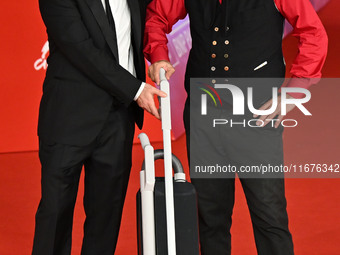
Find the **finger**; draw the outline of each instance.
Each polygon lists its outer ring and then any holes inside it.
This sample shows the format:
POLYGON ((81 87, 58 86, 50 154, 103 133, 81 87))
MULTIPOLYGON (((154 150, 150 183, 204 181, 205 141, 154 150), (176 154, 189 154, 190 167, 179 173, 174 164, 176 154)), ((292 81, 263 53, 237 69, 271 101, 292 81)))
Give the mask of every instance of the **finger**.
POLYGON ((160 117, 161 120, 161 108, 158 108, 157 110, 160 117))
POLYGON ((158 89, 155 88, 154 87, 152 92, 153 94, 164 98, 167 97, 167 94, 164 92, 158 89))
POLYGON ((150 105, 149 105, 151 113, 150 111, 150 113, 156 117, 158 119, 160 119, 160 116, 158 111, 155 105, 154 101, 150 102, 150 105))
POLYGON ((149 107, 147 106, 149 105, 146 105, 142 108, 145 110, 150 113, 151 113, 151 111, 149 107))
POLYGON ((261 117, 257 120, 256 125, 259 126, 263 125, 264 127, 265 119, 267 119, 268 115, 261 115, 261 117))
POLYGON ((157 71, 158 69, 156 65, 152 70, 151 74, 153 79, 151 80, 154 82, 158 85, 159 83, 159 71, 157 71))
MULTIPOLYGON (((272 99, 268 101, 259 108, 258 110, 265 110, 269 108, 270 106, 271 108, 272 103, 272 99)), ((259 116, 256 114, 254 114, 253 117, 255 117, 255 118, 259 116)))
POLYGON ((170 68, 169 67, 166 73, 166 77, 168 81, 169 80, 171 76, 172 76, 175 71, 175 70, 171 65, 170 68))
POLYGON ((262 127, 264 127, 271 121, 267 119, 270 119, 268 118, 267 118, 264 120, 263 121, 261 124, 262 124, 262 127))
POLYGON ((269 108, 269 106, 270 108, 272 104, 272 100, 270 100, 268 101, 262 105, 259 109, 260 110, 265 110, 269 108))
POLYGON ((151 65, 148 69, 148 76, 152 81, 152 69, 153 69, 151 65))
POLYGON ((283 119, 284 116, 283 115, 279 115, 279 116, 275 124, 275 128, 278 128, 283 119))
POLYGON ((277 109, 275 112, 267 116, 267 117, 264 121, 264 125, 262 126, 266 126, 269 122, 276 120, 275 117, 279 115, 279 111, 277 109))
POLYGON ((158 86, 160 83, 160 78, 159 74, 160 70, 161 67, 157 67, 155 70, 154 75, 155 80, 154 80, 158 86))

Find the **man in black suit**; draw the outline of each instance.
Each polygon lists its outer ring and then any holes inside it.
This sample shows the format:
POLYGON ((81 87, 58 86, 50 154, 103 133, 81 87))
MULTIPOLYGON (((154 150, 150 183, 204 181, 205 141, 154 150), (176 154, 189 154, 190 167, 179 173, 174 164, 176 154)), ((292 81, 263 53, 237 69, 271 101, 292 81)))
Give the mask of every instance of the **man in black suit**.
POLYGON ((131 155, 135 121, 141 129, 143 120, 143 108, 159 118, 153 99, 154 95, 165 96, 163 92, 144 82, 145 78, 144 58, 142 52, 142 40, 147 0, 121 0, 113 2, 112 0, 39 0, 39 6, 47 30, 50 52, 40 108, 38 129, 39 141, 39 155, 42 167, 42 196, 36 216, 36 226, 32 255, 63 255, 70 254, 71 246, 73 215, 81 169, 85 166, 85 183, 84 206, 86 217, 82 250, 82 255, 113 255, 115 250, 131 165, 131 155))

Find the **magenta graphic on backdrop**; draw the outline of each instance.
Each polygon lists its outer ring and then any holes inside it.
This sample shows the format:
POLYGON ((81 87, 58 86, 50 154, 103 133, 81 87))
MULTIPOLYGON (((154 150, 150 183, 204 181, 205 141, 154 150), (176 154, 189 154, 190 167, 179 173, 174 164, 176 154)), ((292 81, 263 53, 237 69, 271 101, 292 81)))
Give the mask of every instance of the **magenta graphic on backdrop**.
MULTIPOLYGON (((183 114, 184 105, 186 97, 186 93, 184 87, 184 76, 188 57, 191 46, 191 40, 188 17, 177 23, 174 27, 173 32, 167 36, 169 41, 168 45, 170 58, 171 63, 175 66, 176 71, 170 80, 171 87, 171 107, 173 138, 176 139, 184 133, 183 114)), ((316 10, 319 10, 329 2, 329 0, 310 0, 316 10)), ((285 36, 291 32, 292 28, 290 24, 286 21, 285 28, 285 36)))

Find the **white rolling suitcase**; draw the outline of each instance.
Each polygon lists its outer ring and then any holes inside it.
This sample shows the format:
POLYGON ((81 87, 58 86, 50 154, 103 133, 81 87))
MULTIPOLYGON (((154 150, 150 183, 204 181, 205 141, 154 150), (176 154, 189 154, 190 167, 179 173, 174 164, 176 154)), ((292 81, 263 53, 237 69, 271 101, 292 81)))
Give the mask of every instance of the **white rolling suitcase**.
POLYGON ((169 83, 165 77, 165 69, 160 69, 160 89, 168 95, 166 98, 161 98, 161 113, 164 150, 154 150, 150 143, 146 134, 142 133, 138 135, 145 153, 145 158, 140 175, 140 190, 137 194, 137 221, 138 243, 138 255, 199 255, 198 230, 197 202, 195 189, 191 183, 187 182, 185 176, 181 162, 171 152, 171 129, 170 96, 169 83), (155 177, 155 168, 154 161, 158 159, 164 159, 164 164, 165 178, 155 177), (175 173, 173 179, 172 170, 173 168, 175 173))

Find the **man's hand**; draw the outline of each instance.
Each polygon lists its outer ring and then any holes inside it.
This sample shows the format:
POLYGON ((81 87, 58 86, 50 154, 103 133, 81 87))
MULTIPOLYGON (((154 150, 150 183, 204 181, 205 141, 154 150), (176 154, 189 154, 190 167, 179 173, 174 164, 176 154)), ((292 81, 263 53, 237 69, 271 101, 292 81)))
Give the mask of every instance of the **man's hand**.
MULTIPOLYGON (((283 119, 283 117, 285 116, 281 115, 281 97, 279 94, 278 99, 278 103, 277 107, 273 113, 269 115, 261 115, 261 117, 259 119, 256 124, 260 126, 263 122, 263 126, 266 126, 272 120, 277 116, 278 116, 275 122, 275 128, 277 128, 280 124, 283 119)), ((265 110, 269 109, 272 105, 272 99, 268 101, 263 105, 258 109, 260 110, 265 110)), ((292 104, 288 104, 287 107, 286 111, 287 113, 294 109, 296 105, 292 104)), ((287 99, 293 98, 293 97, 287 94, 287 99)), ((259 116, 258 115, 254 115, 255 118, 259 116)))
POLYGON ((161 97, 165 97, 168 95, 167 94, 160 90, 149 84, 145 84, 145 86, 143 90, 136 101, 139 106, 147 111, 158 119, 160 119, 160 115, 157 108, 156 107, 154 99, 154 95, 156 95, 161 97))
POLYGON ((158 85, 159 85, 160 81, 159 73, 161 68, 164 68, 165 72, 166 72, 165 75, 168 80, 169 80, 172 75, 175 71, 174 67, 172 66, 170 62, 163 60, 153 63, 149 68, 148 71, 148 75, 151 79, 153 81, 158 85))

